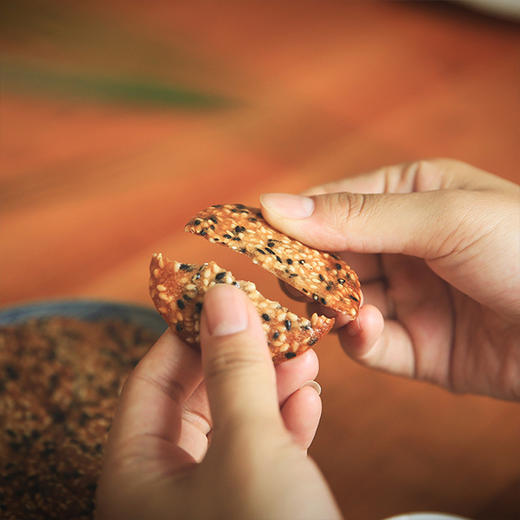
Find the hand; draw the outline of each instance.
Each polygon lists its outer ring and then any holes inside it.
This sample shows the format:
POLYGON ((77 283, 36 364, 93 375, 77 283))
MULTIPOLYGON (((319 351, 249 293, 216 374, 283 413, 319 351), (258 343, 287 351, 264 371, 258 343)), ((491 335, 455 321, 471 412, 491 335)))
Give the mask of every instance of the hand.
POLYGON ((460 162, 449 160, 433 160, 391 167, 309 190, 306 197, 280 194, 262 195, 263 215, 274 227, 313 247, 340 253, 360 275, 365 302, 356 321, 348 323, 344 316, 338 316, 340 342, 347 354, 362 364, 396 374, 433 382, 453 391, 479 393, 506 399, 520 400, 520 188, 514 184, 460 162))
POLYGON ((257 312, 243 292, 230 286, 220 285, 210 290, 206 296, 201 321, 202 369, 199 355, 170 332, 165 333, 140 362, 125 384, 109 438, 103 470, 98 489, 97 519, 241 519, 245 518, 270 519, 330 519, 341 518, 336 505, 320 472, 305 452, 315 433, 321 412, 321 402, 317 392, 303 383, 316 377, 318 365, 315 353, 310 351, 274 369, 257 312))

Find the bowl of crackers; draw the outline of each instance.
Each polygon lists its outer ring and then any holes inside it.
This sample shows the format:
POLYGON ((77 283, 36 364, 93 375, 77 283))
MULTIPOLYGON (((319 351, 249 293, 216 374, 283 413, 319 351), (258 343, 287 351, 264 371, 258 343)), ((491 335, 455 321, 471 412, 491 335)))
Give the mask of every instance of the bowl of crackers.
POLYGON ((34 303, 0 310, 0 517, 32 519, 53 518, 69 518, 88 519, 94 516, 96 484, 100 473, 104 446, 121 388, 128 374, 165 329, 166 324, 156 311, 150 308, 123 303, 83 300, 34 303))

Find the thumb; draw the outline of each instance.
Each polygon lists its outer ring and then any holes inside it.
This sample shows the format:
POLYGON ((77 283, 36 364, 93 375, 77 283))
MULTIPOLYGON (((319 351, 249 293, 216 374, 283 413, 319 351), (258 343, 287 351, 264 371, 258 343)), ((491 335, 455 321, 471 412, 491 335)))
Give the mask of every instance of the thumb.
POLYGON ((464 217, 464 209, 469 203, 466 199, 471 193, 438 190, 434 191, 406 193, 362 194, 345 192, 319 195, 308 197, 282 193, 265 194, 260 197, 263 215, 272 226, 310 246, 320 249, 336 251, 348 250, 363 253, 401 253, 430 259, 444 253, 438 249, 449 245, 447 240, 464 217))
POLYGON ((237 288, 227 285, 216 285, 206 293, 201 320, 201 340, 202 362, 215 434, 219 429, 233 434, 233 428, 257 424, 260 420, 265 426, 269 423, 282 426, 278 403, 275 371, 267 345, 266 338, 257 311, 244 293, 237 288))

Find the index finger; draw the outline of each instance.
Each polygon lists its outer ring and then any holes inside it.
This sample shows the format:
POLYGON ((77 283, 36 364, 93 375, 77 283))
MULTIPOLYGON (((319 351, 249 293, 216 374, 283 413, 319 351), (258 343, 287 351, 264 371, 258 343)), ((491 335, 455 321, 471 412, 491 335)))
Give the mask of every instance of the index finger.
POLYGON ((507 182, 488 173, 463 162, 451 159, 440 158, 434 159, 422 160, 382 167, 373 171, 310 188, 300 194, 309 196, 343 192, 370 194, 391 193, 407 193, 443 189, 471 188, 476 189, 493 189, 499 184, 507 182))
POLYGON ((171 332, 167 330, 142 359, 129 377, 124 386, 110 435, 110 444, 123 442, 128 439, 146 436, 152 438, 177 442, 180 434, 183 404, 195 390, 202 380, 202 371, 200 363, 200 355, 171 332))

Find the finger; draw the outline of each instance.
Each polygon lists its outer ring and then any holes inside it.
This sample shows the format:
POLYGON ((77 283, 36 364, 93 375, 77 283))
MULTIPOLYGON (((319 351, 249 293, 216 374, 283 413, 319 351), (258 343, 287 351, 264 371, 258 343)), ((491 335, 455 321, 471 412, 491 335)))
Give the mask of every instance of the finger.
POLYGON ((382 193, 409 193, 415 191, 425 191, 443 189, 471 188, 476 189, 492 189, 505 181, 486 172, 461 161, 440 158, 424 160, 382 167, 367 173, 350 177, 308 189, 300 194, 308 196, 344 192, 371 194, 382 193))
MULTIPOLYGON (((181 435, 177 444, 186 451, 197 461, 202 460, 208 448, 208 435, 211 430, 211 420, 205 382, 202 382, 185 404, 182 419, 181 435)), ((276 376, 279 406, 283 405, 288 397, 317 376, 319 367, 318 359, 314 350, 310 349, 301 355, 276 367, 276 376)))
POLYGON ((381 257, 381 255, 375 254, 360 254, 349 251, 339 252, 339 256, 358 274, 361 283, 364 284, 370 281, 383 278, 384 272, 381 257))
POLYGON ((263 214, 270 224, 285 233, 315 248, 334 251, 351 251, 359 253, 400 253, 426 258, 436 258, 450 253, 463 239, 464 229, 462 225, 467 217, 468 208, 474 203, 475 196, 473 192, 461 192, 430 191, 425 193, 367 195, 346 192, 316 196, 309 198, 286 194, 270 194, 262 196, 263 214))
POLYGON ((283 281, 279 279, 278 282, 280 287, 285 294, 294 300, 297 301, 301 302, 308 301, 308 297, 283 281))
POLYGON ((202 373, 199 354, 168 330, 161 337, 139 363, 129 377, 123 389, 111 431, 111 442, 123 442, 127 439, 143 436, 176 442, 180 433, 181 415, 184 402, 193 392, 202 380, 202 373))
POLYGON ((279 404, 283 405, 287 398, 304 385, 306 382, 314 380, 318 373, 319 367, 318 357, 313 349, 309 349, 303 354, 281 364, 276 367, 276 378, 279 404))
POLYGON ((282 428, 277 396, 275 372, 260 319, 256 310, 246 295, 237 288, 226 285, 216 285, 206 293, 201 320, 201 340, 202 360, 212 417, 215 439, 221 431, 225 437, 247 429, 254 433, 260 424, 263 430, 271 426, 282 428))
POLYGON ((181 431, 177 445, 192 456, 195 461, 200 462, 204 457, 207 451, 208 445, 208 435, 212 429, 211 424, 211 419, 205 383, 203 381, 197 388, 190 398, 184 404, 182 415, 181 431))
MULTIPOLYGON (((369 304, 375 306, 385 319, 394 317, 394 306, 392 301, 388 294, 386 281, 379 280, 363 285, 363 305, 369 304)), ((352 321, 350 316, 340 313, 314 302, 307 303, 307 314, 311 315, 314 313, 336 319, 332 330, 336 331, 352 321)))
POLYGON ((404 327, 397 322, 390 320, 384 321, 380 312, 374 306, 368 305, 361 309, 357 319, 337 332, 343 349, 351 358, 363 365, 389 372, 396 375, 411 377, 415 376, 415 354, 412 341, 404 327))
POLYGON ((292 394, 287 400, 281 410, 283 420, 286 427, 295 441, 302 449, 307 450, 314 439, 321 416, 322 408, 322 403, 319 394, 313 386, 305 386, 292 394))

